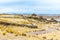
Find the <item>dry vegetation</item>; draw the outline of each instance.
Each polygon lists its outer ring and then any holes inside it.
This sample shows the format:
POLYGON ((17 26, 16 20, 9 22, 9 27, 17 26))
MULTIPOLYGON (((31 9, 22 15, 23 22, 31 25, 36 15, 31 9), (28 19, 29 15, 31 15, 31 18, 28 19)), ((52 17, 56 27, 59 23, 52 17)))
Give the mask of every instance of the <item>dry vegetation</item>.
POLYGON ((60 23, 53 19, 53 18, 50 20, 48 20, 44 18, 41 16, 37 16, 36 14, 32 14, 31 16, 17 15, 6 15, 2 14, 4 15, 0 15, 0 40, 60 40, 60 23))

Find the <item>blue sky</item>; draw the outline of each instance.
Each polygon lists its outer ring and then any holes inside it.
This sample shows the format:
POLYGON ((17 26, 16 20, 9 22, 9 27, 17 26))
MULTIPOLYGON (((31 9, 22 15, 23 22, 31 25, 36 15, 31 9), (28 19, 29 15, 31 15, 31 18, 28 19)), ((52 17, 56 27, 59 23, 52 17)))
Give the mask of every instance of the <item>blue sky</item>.
POLYGON ((31 13, 44 14, 60 14, 60 0, 0 0, 0 13, 31 13))

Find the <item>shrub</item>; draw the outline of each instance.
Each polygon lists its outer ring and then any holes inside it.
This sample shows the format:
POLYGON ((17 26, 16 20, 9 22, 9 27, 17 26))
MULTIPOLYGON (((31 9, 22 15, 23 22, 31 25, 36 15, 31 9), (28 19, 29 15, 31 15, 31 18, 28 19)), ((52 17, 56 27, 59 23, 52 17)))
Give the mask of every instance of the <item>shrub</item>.
POLYGON ((7 34, 6 33, 6 31, 3 31, 3 35, 7 34))
POLYGON ((26 34, 22 33, 22 36, 26 36, 26 34))

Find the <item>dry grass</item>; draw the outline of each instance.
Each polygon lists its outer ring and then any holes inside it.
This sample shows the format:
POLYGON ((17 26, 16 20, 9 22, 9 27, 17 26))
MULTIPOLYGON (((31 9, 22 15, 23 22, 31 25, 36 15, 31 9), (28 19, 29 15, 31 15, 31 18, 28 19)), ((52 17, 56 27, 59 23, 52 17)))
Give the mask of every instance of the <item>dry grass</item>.
POLYGON ((57 28, 60 28, 59 25, 60 27, 60 23, 52 24, 54 23, 48 24, 44 22, 39 21, 34 19, 30 19, 28 18, 24 19, 20 16, 22 18, 0 18, 0 21, 12 23, 21 24, 30 24, 35 25, 39 28, 30 28, 23 26, 25 27, 18 26, 14 26, 10 25, 6 26, 8 25, 0 25, 0 40, 60 40, 60 29, 57 30, 57 28), (44 33, 41 34, 36 34, 38 35, 32 34, 27 34, 31 32, 33 32, 31 33, 37 32, 44 29, 46 30, 47 29, 50 28, 55 29, 55 31, 47 33, 42 34, 44 33))

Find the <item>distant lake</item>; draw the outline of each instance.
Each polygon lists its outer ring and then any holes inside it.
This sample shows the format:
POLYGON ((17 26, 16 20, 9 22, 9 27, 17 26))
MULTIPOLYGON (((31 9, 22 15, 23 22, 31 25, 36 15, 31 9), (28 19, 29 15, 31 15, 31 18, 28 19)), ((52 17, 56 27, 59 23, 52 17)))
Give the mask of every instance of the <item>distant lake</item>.
POLYGON ((45 16, 60 16, 60 14, 38 14, 36 15, 45 16))
MULTIPOLYGON (((60 22, 60 19, 54 19, 56 20, 60 22)), ((52 18, 47 18, 47 20, 50 20, 52 18)))
POLYGON ((56 20, 60 22, 60 19, 54 19, 56 20))

